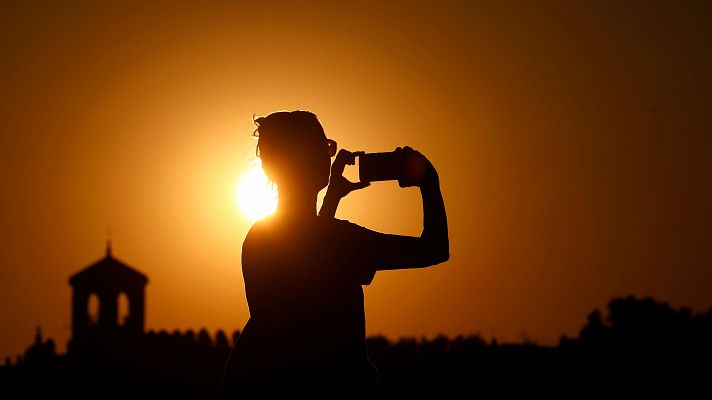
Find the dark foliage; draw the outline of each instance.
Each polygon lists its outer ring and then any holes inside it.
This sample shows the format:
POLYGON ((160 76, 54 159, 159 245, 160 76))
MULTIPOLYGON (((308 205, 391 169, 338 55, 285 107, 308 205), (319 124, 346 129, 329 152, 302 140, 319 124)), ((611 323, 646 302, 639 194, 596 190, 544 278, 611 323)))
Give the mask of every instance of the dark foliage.
MULTIPOLYGON (((697 315, 687 308, 676 309, 652 299, 629 297, 612 299, 605 316, 598 309, 592 312, 577 338, 562 337, 558 347, 538 346, 532 343, 502 344, 487 341, 476 335, 451 338, 440 336, 431 339, 402 338, 394 342, 381 336, 368 338, 369 355, 380 371, 380 381, 375 396, 409 394, 416 397, 433 394, 474 397, 534 396, 573 397, 668 395, 680 396, 696 394, 709 397, 710 357, 712 353, 712 310, 697 315)), ((213 337, 204 329, 198 332, 150 332, 140 336, 111 332, 90 332, 87 337, 73 339, 68 355, 56 355, 52 340, 43 341, 39 332, 34 343, 15 364, 0 367, 0 379, 5 397, 34 397, 40 395, 55 398, 153 397, 158 398, 214 398, 218 396, 223 367, 238 331, 229 338, 222 330, 213 337)))

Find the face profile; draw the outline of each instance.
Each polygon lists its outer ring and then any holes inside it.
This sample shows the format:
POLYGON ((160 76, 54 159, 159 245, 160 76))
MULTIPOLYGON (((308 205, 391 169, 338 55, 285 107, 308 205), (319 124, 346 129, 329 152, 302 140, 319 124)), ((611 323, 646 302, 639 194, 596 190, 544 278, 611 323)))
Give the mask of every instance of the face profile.
POLYGON ((336 154, 336 142, 326 137, 323 128, 315 115, 307 111, 295 111, 289 112, 283 111, 273 113, 265 117, 255 119, 256 128, 255 135, 259 138, 256 151, 262 162, 262 166, 267 177, 278 185, 281 191, 288 187, 292 190, 310 191, 323 189, 328 183, 331 162, 330 158, 336 154))

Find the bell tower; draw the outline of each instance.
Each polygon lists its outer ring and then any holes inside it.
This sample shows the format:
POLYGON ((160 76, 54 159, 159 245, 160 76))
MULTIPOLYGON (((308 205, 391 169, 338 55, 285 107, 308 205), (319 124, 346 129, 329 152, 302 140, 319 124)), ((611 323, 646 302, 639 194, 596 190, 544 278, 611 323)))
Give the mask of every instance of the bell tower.
POLYGON ((112 253, 111 242, 107 241, 105 257, 94 263, 70 277, 69 282, 72 287, 72 341, 92 332, 101 332, 120 331, 130 334, 143 334, 145 319, 145 289, 148 279, 145 275, 113 257, 112 253), (128 316, 119 322, 119 296, 124 296, 128 301, 128 316), (89 298, 95 295, 99 303, 97 319, 90 318, 89 309, 89 298))

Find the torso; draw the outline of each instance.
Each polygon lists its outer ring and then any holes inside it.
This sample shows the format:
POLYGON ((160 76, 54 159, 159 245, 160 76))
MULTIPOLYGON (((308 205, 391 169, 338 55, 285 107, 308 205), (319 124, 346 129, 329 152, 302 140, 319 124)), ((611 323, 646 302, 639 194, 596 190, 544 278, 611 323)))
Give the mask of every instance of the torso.
POLYGON ((238 341, 234 354, 238 363, 249 370, 258 370, 302 368, 355 368, 359 370, 374 368, 368 360, 365 344, 365 322, 362 283, 363 272, 358 265, 357 249, 351 239, 349 222, 330 218, 316 218, 289 222, 269 219, 256 223, 249 232, 243 247, 243 272, 247 297, 251 316, 238 341))

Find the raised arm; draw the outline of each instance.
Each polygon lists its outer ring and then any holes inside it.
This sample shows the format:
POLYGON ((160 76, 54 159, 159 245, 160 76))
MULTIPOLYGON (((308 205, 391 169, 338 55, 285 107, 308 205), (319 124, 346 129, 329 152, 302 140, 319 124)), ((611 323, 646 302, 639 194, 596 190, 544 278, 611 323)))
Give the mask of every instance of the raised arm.
MULTIPOLYGON (((363 244, 364 263, 369 271, 363 283, 368 284, 377 270, 387 270, 425 267, 441 263, 449 259, 449 242, 446 212, 440 188, 439 177, 436 170, 429 160, 419 152, 407 146, 395 150, 402 151, 410 161, 409 172, 398 181, 400 187, 418 186, 421 192, 423 211, 423 229, 419 237, 390 234, 383 233, 360 227, 359 234, 359 242, 363 244)), ((334 217, 340 199, 353 190, 368 186, 367 182, 351 183, 342 176, 345 164, 354 164, 354 156, 360 153, 351 153, 342 149, 332 166, 329 186, 318 215, 326 217, 334 217)))
POLYGON ((435 264, 449 260, 449 240, 446 211, 440 188, 439 178, 433 167, 434 176, 434 180, 425 182, 420 186, 423 208, 423 230, 420 237, 420 244, 428 249, 426 257, 435 264))
POLYGON ((399 181, 399 187, 418 186, 421 193, 423 209, 423 229, 420 237, 396 235, 370 231, 369 238, 370 245, 367 251, 367 261, 372 270, 385 270, 411 268, 421 268, 441 263, 449 259, 449 242, 447 220, 444 203, 440 189, 439 177, 434 167, 426 157, 409 147, 395 149, 412 154, 410 173, 399 181))
POLYGON ((319 216, 329 217, 334 218, 338 205, 341 199, 353 190, 357 190, 365 187, 370 186, 370 182, 351 182, 342 176, 346 164, 355 165, 355 157, 364 152, 350 152, 344 149, 341 149, 331 167, 330 179, 328 187, 319 212, 319 216))

